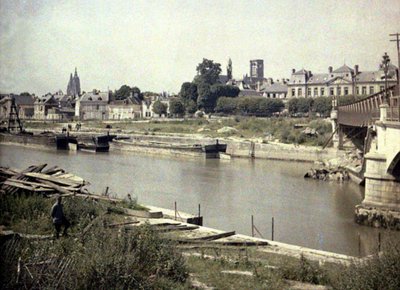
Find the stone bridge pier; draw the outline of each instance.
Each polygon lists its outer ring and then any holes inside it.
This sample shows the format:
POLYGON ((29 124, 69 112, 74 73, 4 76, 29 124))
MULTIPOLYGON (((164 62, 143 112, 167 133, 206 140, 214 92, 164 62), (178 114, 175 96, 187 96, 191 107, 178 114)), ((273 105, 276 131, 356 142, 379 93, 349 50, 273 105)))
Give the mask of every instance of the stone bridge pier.
POLYGON ((355 219, 357 223, 377 227, 381 227, 400 230, 400 122, 387 119, 388 111, 389 106, 385 103, 380 105, 380 120, 375 122, 374 129, 376 133, 371 142, 371 146, 369 151, 364 157, 366 166, 364 175, 365 179, 365 197, 361 204, 356 207, 355 219))

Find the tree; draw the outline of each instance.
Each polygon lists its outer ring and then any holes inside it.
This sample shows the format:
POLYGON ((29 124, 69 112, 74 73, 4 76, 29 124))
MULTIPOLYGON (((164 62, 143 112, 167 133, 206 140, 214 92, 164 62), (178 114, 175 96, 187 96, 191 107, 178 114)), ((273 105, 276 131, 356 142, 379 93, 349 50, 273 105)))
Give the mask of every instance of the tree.
POLYGON ((299 97, 297 106, 298 112, 302 113, 306 113, 310 112, 311 108, 313 104, 313 99, 309 98, 300 98, 299 97))
POLYGON ((199 109, 204 109, 205 112, 210 112, 214 110, 215 104, 216 99, 214 99, 215 95, 211 93, 210 85, 208 85, 208 84, 203 82, 198 85, 198 95, 197 104, 199 109))
POLYGON ((141 100, 143 100, 143 95, 138 87, 134 87, 132 89, 130 86, 126 85, 122 85, 121 88, 116 91, 115 90, 114 97, 117 100, 122 100, 128 98, 132 93, 132 96, 138 97, 141 100))
POLYGON ((186 112, 190 114, 194 114, 197 110, 198 109, 197 104, 195 101, 191 100, 189 100, 186 105, 186 112))
POLYGON ((229 114, 233 114, 236 112, 237 104, 237 100, 236 98, 224 97, 220 97, 217 102, 217 104, 215 108, 215 111, 219 113, 229 114))
POLYGON ((329 97, 318 97, 314 99, 313 107, 313 111, 314 111, 320 114, 320 116, 324 117, 329 115, 329 114, 332 109, 332 99, 329 97))
POLYGON ((153 109, 154 113, 159 115, 160 116, 164 114, 165 115, 167 114, 167 110, 168 108, 167 104, 160 102, 162 101, 156 100, 153 105, 153 109))
POLYGON ((181 114, 182 116, 185 112, 185 107, 183 103, 180 99, 176 98, 172 98, 171 97, 169 106, 170 112, 171 114, 180 116, 181 114))
POLYGON ((198 94, 197 89, 197 85, 194 83, 188 82, 186 82, 182 84, 181 89, 179 95, 185 104, 191 100, 195 102, 197 102, 198 94))
POLYGON ((216 84, 215 84, 211 86, 211 91, 214 95, 215 94, 216 99, 217 99, 222 96, 227 97, 236 97, 239 95, 240 91, 240 90, 238 87, 230 85, 216 84))
POLYGON ((32 95, 28 92, 24 92, 20 93, 20 96, 30 96, 32 95))
POLYGON ((291 98, 288 103, 288 110, 290 114, 296 114, 298 111, 298 98, 291 98))
POLYGON ((209 60, 205 58, 204 57, 202 63, 199 64, 196 69, 198 74, 193 81, 197 84, 202 83, 202 82, 208 84, 208 85, 212 85, 217 83, 219 79, 219 75, 221 72, 221 66, 219 63, 215 63, 211 60, 209 60))

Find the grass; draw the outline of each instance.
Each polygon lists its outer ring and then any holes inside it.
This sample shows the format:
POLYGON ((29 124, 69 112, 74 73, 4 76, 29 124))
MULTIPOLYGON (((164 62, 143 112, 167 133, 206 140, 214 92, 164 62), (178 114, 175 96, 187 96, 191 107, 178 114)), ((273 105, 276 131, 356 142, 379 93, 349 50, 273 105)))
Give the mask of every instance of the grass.
MULTIPOLYGON (((386 251, 361 262, 355 262, 349 266, 330 263, 321 264, 306 259, 302 256, 299 258, 261 251, 256 247, 235 247, 219 246, 197 247, 179 246, 162 234, 156 232, 148 225, 133 228, 129 230, 106 228, 104 224, 124 221, 124 216, 109 213, 108 209, 116 206, 104 201, 95 202, 73 197, 64 199, 66 217, 72 222, 71 237, 50 241, 46 240, 0 239, 0 255, 2 259, 0 266, 0 278, 5 288, 57 288, 54 283, 58 281, 67 289, 191 289, 190 278, 217 289, 289 289, 289 281, 296 281, 319 285, 326 285, 334 289, 400 289, 400 241, 395 241, 384 247, 386 251), (23 270, 17 280, 17 270, 19 257, 24 264, 45 261, 54 261, 56 266, 65 261, 72 261, 74 267, 67 267, 61 278, 54 273, 60 267, 29 266, 30 274, 23 270), (78 235, 89 223, 94 224, 85 236, 78 235), (240 275, 240 273, 224 273, 224 271, 245 271, 252 275, 240 275), (29 278, 31 273, 36 279, 29 278)), ((41 234, 51 233, 53 229, 49 213, 53 200, 39 196, 26 196, 23 194, 14 196, 0 195, 0 223, 10 229, 24 233, 41 234)), ((136 200, 121 204, 125 207, 135 207, 136 200)))
MULTIPOLYGON (((238 116, 229 118, 207 119, 173 120, 153 120, 145 122, 127 121, 123 121, 111 124, 113 131, 118 132, 136 133, 152 135, 165 133, 170 134, 200 134, 214 138, 229 137, 250 138, 275 139, 285 143, 302 144, 312 146, 322 146, 331 135, 331 126, 329 121, 323 119, 311 118, 285 118, 281 117, 265 118, 247 117, 238 116), (317 130, 318 136, 313 137, 302 134, 303 128, 294 129, 294 125, 299 123, 306 124, 308 126, 317 130), (233 127, 238 131, 227 133, 218 133, 217 131, 224 127, 233 127)), ((84 128, 86 127, 106 130, 106 122, 96 121, 87 121, 82 123, 84 128)), ((27 123, 28 127, 34 126, 36 128, 40 127, 40 123, 36 122, 34 123, 27 123)), ((49 123, 43 123, 44 128, 48 128, 49 123)))

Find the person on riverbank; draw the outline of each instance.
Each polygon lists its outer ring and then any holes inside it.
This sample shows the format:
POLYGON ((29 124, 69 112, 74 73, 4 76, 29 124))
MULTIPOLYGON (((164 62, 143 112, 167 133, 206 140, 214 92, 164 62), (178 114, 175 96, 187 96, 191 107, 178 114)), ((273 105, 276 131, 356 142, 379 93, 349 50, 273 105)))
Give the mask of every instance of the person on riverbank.
POLYGON ((63 236, 67 236, 67 230, 70 226, 70 223, 66 218, 64 214, 62 200, 61 196, 58 196, 57 199, 56 203, 52 206, 51 214, 52 220, 53 218, 53 223, 55 227, 56 235, 56 237, 58 240, 62 225, 63 226, 64 226, 63 236))

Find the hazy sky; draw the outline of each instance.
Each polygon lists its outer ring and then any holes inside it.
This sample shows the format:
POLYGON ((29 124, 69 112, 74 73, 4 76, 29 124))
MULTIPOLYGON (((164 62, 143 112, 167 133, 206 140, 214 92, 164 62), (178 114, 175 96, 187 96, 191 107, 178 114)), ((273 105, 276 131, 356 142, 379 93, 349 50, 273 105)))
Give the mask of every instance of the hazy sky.
POLYGON ((265 76, 275 78, 290 77, 291 68, 299 69, 303 67, 314 72, 326 72, 329 65, 336 68, 346 62, 349 66, 360 65, 360 70, 375 70, 381 60, 382 55, 386 50, 397 66, 397 54, 394 42, 389 42, 388 34, 400 32, 400 0, 371 1, 367 0, 267 1, 197 1, 193 0, 181 1, 166 0, 152 1, 115 0, 111 1, 90 0, 74 1, 36 1, 0 0, 0 91, 4 93, 29 91, 40 95, 61 89, 65 92, 70 73, 77 67, 83 90, 118 88, 124 84, 139 86, 141 90, 178 92, 183 81, 192 81, 196 66, 205 57, 221 63, 224 74, 229 56, 233 62, 233 76, 239 78, 249 72, 249 59, 264 58, 265 76))

